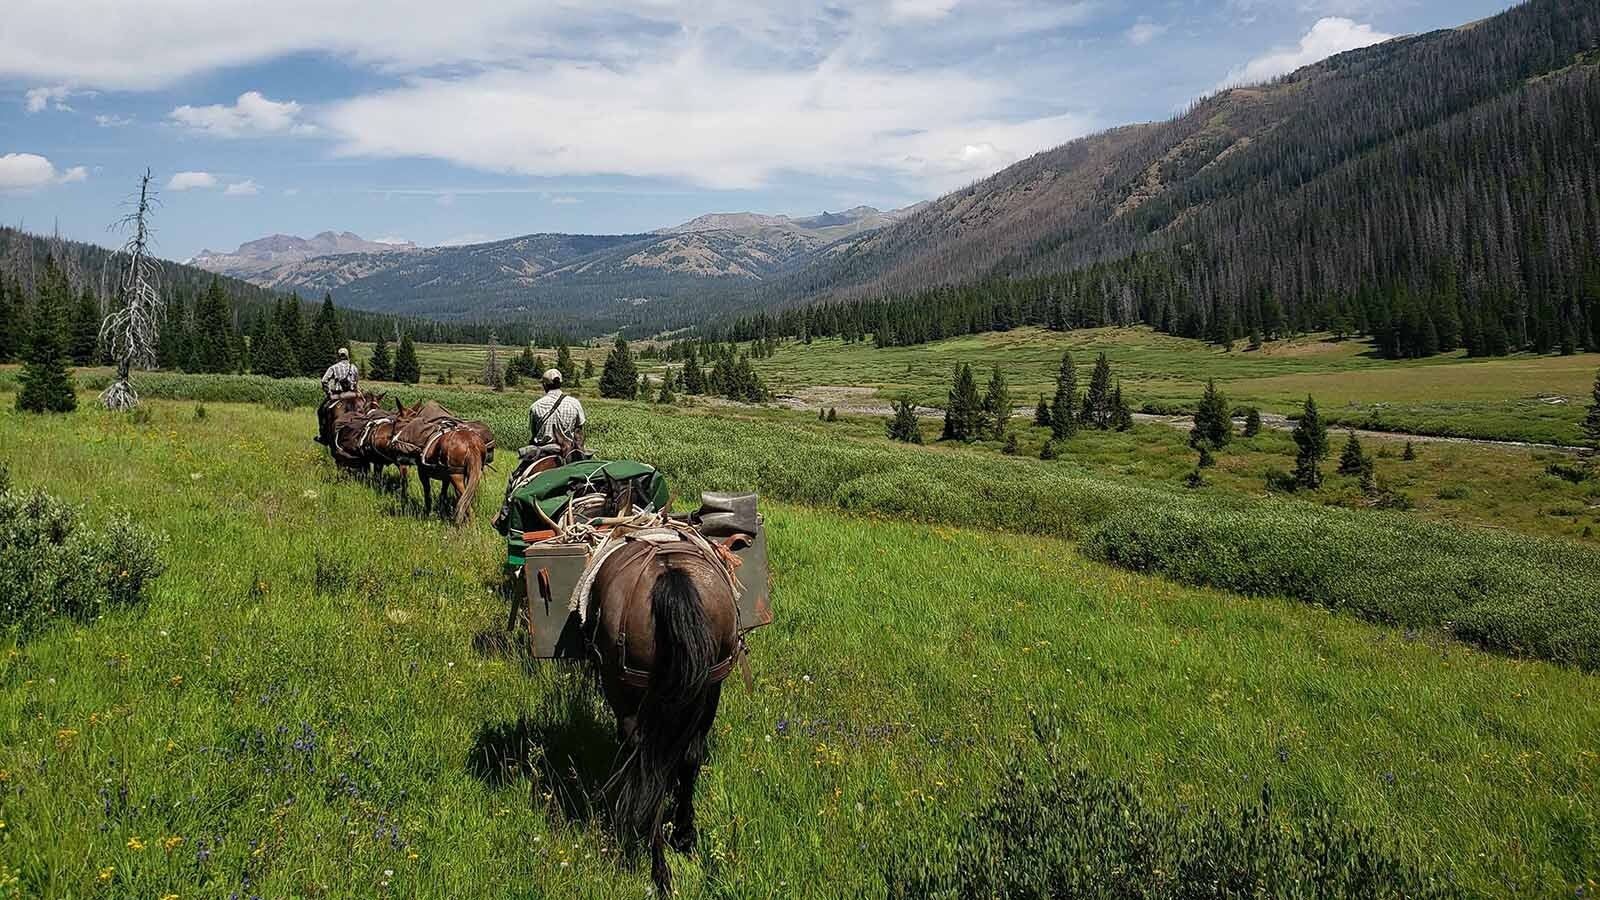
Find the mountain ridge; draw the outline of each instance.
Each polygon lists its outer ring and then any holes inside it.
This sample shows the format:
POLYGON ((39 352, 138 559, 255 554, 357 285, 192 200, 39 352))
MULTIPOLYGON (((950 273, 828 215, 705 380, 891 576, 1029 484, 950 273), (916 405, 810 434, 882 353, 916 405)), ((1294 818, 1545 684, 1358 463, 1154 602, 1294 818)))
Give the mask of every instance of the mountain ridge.
POLYGON ((278 234, 247 242, 231 254, 206 253, 194 259, 195 265, 278 290, 338 293, 340 302, 362 309, 445 318, 515 318, 537 313, 573 313, 607 326, 638 319, 640 308, 653 302, 704 309, 707 301, 796 269, 817 254, 831 251, 919 209, 920 205, 884 212, 868 205, 805 217, 752 213, 712 213, 650 233, 607 235, 536 233, 484 243, 443 247, 378 244, 348 232, 326 231, 310 239, 278 234))

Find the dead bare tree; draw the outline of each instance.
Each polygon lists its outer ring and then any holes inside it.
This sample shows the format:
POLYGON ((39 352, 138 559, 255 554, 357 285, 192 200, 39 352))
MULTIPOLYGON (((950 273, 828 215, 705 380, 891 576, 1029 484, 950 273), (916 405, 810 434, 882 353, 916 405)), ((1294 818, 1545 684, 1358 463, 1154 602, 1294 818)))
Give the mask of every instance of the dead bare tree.
POLYGON ((137 406, 140 401, 129 379, 131 369, 136 366, 149 368, 155 366, 161 325, 166 311, 160 293, 161 265, 149 252, 152 235, 149 220, 152 210, 160 203, 151 187, 152 174, 148 169, 141 178, 137 196, 129 199, 130 211, 113 224, 114 229, 129 232, 118 262, 117 301, 115 310, 103 320, 100 338, 109 347, 118 367, 116 380, 100 395, 99 401, 109 410, 127 410, 137 406))

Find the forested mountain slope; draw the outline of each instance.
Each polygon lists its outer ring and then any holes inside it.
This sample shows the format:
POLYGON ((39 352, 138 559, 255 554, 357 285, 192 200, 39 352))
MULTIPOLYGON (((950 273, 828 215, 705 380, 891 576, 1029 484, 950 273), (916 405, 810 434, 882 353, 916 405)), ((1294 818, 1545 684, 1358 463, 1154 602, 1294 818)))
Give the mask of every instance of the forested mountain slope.
POLYGON ((1564 342, 1600 344, 1600 5, 1590 0, 1534 0, 1488 20, 1342 54, 1264 85, 1225 90, 1171 121, 1117 129, 1038 154, 864 239, 788 280, 779 302, 904 298, 904 308, 879 301, 851 311, 826 303, 801 316, 748 320, 740 328, 819 332, 874 329, 888 319, 899 343, 1028 319, 1066 326, 1142 320, 1189 336, 1239 337, 1275 325, 1388 329, 1395 354, 1420 355, 1463 341, 1549 349, 1564 342))

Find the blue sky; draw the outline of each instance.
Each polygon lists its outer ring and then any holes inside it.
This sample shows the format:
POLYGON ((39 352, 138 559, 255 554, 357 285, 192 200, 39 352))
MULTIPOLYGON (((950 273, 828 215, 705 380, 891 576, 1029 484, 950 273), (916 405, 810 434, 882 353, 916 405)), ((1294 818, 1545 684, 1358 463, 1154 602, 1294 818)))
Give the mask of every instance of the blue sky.
POLYGON ((474 242, 539 231, 615 233, 656 229, 708 212, 746 210, 801 215, 865 204, 888 208, 938 196, 1039 150, 1109 126, 1168 117, 1193 99, 1228 83, 1265 79, 1342 50, 1492 15, 1506 0, 1066 0, 878 0, 868 3, 749 0, 506 3, 499 0, 279 0, 270 4, 240 0, 10 0, 0 24, 0 222, 102 243, 138 173, 150 166, 162 190, 160 252, 177 259, 275 232, 305 234, 331 229, 425 244, 474 242))

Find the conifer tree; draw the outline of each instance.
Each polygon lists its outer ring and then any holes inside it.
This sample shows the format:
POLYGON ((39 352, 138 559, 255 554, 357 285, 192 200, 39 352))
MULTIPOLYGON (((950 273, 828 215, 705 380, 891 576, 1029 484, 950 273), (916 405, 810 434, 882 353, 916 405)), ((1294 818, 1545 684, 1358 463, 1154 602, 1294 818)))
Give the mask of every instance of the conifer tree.
POLYGON ((514 364, 514 363, 506 366, 504 371, 503 386, 509 388, 515 388, 520 385, 522 377, 520 374, 520 366, 514 364))
POLYGON ((1413 461, 1417 459, 1417 454, 1413 442, 1409 440, 1406 443, 1401 459, 1408 461, 1413 461))
POLYGON ((1349 476, 1361 474, 1367 466, 1368 461, 1354 430, 1348 432, 1348 437, 1343 449, 1337 470, 1339 474, 1349 476))
POLYGON ((293 374, 316 376, 320 375, 328 363, 316 357, 317 349, 309 345, 300 301, 297 295, 292 294, 290 298, 278 305, 277 310, 278 327, 289 348, 290 356, 294 361, 293 374))
POLYGON ((1098 357, 1092 375, 1090 385, 1085 395, 1080 419, 1083 423, 1104 431, 1110 427, 1111 413, 1111 371, 1107 356, 1103 351, 1098 357))
POLYGON ((1040 452, 1040 459, 1046 461, 1056 460, 1059 456, 1057 445, 1055 440, 1051 439, 1045 442, 1040 452))
POLYGON ((57 270, 52 259, 47 257, 44 273, 40 280, 30 328, 22 357, 24 362, 20 375, 20 388, 15 400, 16 410, 32 412, 70 412, 76 408, 76 398, 71 378, 67 370, 68 354, 64 339, 64 323, 68 289, 65 276, 57 270))
POLYGON ((11 286, 10 279, 5 272, 0 272, 0 364, 7 363, 15 358, 20 350, 25 327, 19 293, 11 286))
POLYGON ((85 285, 72 315, 71 338, 69 353, 74 365, 83 366, 93 365, 95 361, 101 322, 99 305, 92 291, 85 285))
POLYGON ((1004 375, 999 366, 994 366, 981 408, 981 421, 980 430, 987 432, 986 437, 995 440, 1003 440, 1010 429, 1010 420, 1013 406, 1008 385, 1004 375))
POLYGON ((1588 408, 1586 417, 1582 424, 1582 432, 1589 441, 1596 451, 1600 451, 1600 371, 1597 371, 1595 384, 1592 395, 1592 401, 1588 408))
POLYGON ((699 364, 695 348, 692 343, 688 349, 683 368, 682 376, 684 393, 691 395, 699 395, 705 393, 706 389, 705 379, 699 364))
POLYGON ((957 364, 953 386, 949 392, 941 440, 956 440, 970 442, 978 437, 981 410, 975 382, 969 365, 957 364))
POLYGON ((1231 414, 1226 398, 1217 388, 1213 378, 1208 383, 1195 415, 1190 437, 1190 445, 1194 448, 1206 443, 1212 450, 1220 450, 1231 441, 1233 430, 1231 414))
POLYGON ((1044 395, 1040 395, 1035 411, 1034 423, 1036 427, 1051 427, 1052 423, 1052 411, 1049 403, 1044 395))
POLYGON ((284 378, 299 374, 298 360, 281 329, 278 317, 275 316, 268 321, 260 349, 252 354, 252 366, 255 373, 274 378, 284 378))
POLYGON ((325 292, 324 300, 311 326, 309 333, 310 348, 317 366, 325 367, 336 358, 338 349, 344 346, 345 336, 332 300, 331 293, 325 292))
MULTIPOLYGON (((409 332, 403 335, 393 363, 393 379, 397 382, 408 384, 418 384, 421 378, 421 370, 412 338, 409 332)), ((494 337, 492 333, 490 337, 491 359, 493 355, 494 337)), ((495 370, 498 376, 497 366, 495 370)))
POLYGON ((889 420, 886 427, 888 437, 892 440, 920 445, 923 441, 915 408, 909 397, 893 402, 893 415, 889 420))
POLYGON ((606 359, 600 379, 599 388, 601 396, 607 398, 632 400, 637 396, 639 374, 631 351, 625 339, 619 335, 606 359))
POLYGON ((191 349, 191 365, 194 371, 206 373, 225 373, 234 371, 237 367, 236 346, 231 321, 232 317, 227 298, 219 280, 215 276, 197 302, 194 316, 196 338, 191 349))
POLYGON ((826 417, 826 421, 830 423, 838 422, 838 416, 836 407, 830 407, 827 412, 826 417))
POLYGON ((1244 437, 1249 438, 1256 436, 1260 432, 1262 425, 1260 410, 1252 406, 1247 412, 1243 435, 1244 437))
POLYGON ((1119 432, 1125 432, 1131 429, 1133 425, 1133 417, 1132 412, 1124 397, 1119 380, 1114 388, 1112 398, 1112 427, 1119 432))
POLYGON ((1051 422, 1053 439, 1069 439, 1076 432, 1078 425, 1076 415, 1078 407, 1076 369, 1072 355, 1069 351, 1064 353, 1058 371, 1055 396, 1051 408, 1052 417, 1051 422))
MULTIPOLYGON (((574 360, 567 345, 564 340, 558 345, 555 367, 562 375, 564 384, 575 388, 579 386, 581 381, 581 373, 574 360)), ((529 373, 534 377, 542 377, 542 372, 529 373)))
POLYGON ((1323 482, 1318 463, 1328 455, 1329 450, 1326 428, 1322 422, 1313 398, 1308 396, 1301 416, 1293 432, 1293 438, 1298 448, 1294 477, 1297 487, 1315 490, 1323 482))
POLYGON ((373 348, 369 361, 366 376, 370 381, 394 381, 391 359, 387 339, 380 335, 373 348))
POLYGON ((583 366, 582 378, 586 381, 594 378, 596 373, 594 365, 591 359, 586 359, 583 366))
POLYGON ((1015 431, 1007 431, 1005 441, 1001 452, 1006 455, 1016 455, 1019 451, 1019 444, 1017 435, 1015 431))

